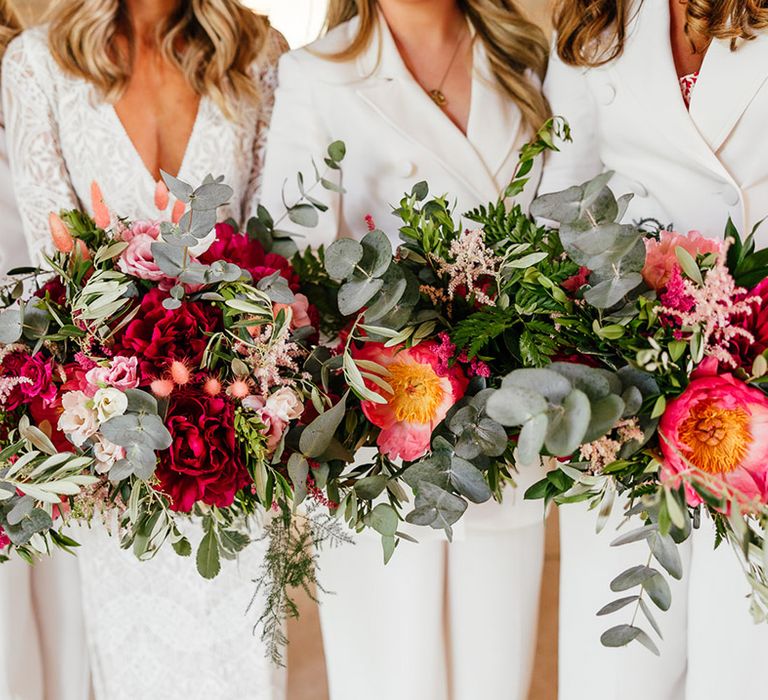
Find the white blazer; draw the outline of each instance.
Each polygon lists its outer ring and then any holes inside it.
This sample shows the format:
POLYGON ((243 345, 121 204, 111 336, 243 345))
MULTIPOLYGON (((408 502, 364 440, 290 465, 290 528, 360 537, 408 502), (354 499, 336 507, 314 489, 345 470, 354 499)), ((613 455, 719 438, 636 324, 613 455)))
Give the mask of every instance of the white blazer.
MULTIPOLYGON (((645 0, 630 25, 623 55, 604 66, 589 69, 567 66, 553 55, 544 89, 555 114, 566 116, 573 128, 573 142, 548 158, 539 192, 557 191, 590 178, 606 169, 617 173, 610 184, 616 194, 635 193, 627 215, 630 219, 654 217, 684 233, 694 228, 709 236, 721 236, 729 215, 743 235, 768 214, 768 33, 764 32, 732 52, 729 40, 714 40, 706 54, 688 112, 683 101, 671 51, 668 0, 645 0)), ((768 246, 768 224, 758 233, 758 245, 768 246)))
MULTIPOLYGON (((517 106, 497 87, 481 42, 475 41, 471 107, 466 137, 416 83, 401 57, 384 18, 380 17, 376 34, 367 50, 355 60, 340 62, 324 58, 348 46, 358 30, 358 18, 341 25, 308 47, 284 55, 280 62, 279 81, 265 161, 262 202, 273 214, 282 210, 281 190, 285 180, 288 203, 296 200, 295 173, 300 170, 307 176, 312 176, 311 157, 321 168, 327 146, 336 139, 345 141, 348 153, 341 168, 345 195, 323 192, 317 197, 330 204, 330 211, 322 216, 318 228, 311 230, 291 229, 307 236, 311 245, 327 244, 339 237, 361 238, 367 232, 365 216, 371 214, 377 226, 397 240, 398 221, 392 216, 392 208, 418 181, 428 180, 432 196, 448 193, 457 201, 457 214, 497 198, 512 177, 520 148, 530 137, 517 106)), ((522 202, 526 205, 535 193, 540 171, 537 167, 522 202)))
MULTIPOLYGON (((269 134, 263 179, 262 202, 275 217, 283 210, 283 184, 288 204, 298 197, 295 175, 299 170, 312 177, 311 158, 323 169, 323 157, 330 142, 341 139, 348 147, 341 174, 344 195, 317 189, 311 194, 329 204, 329 211, 321 215, 317 229, 302 229, 281 223, 280 227, 305 235, 308 246, 328 245, 338 237, 362 238, 367 232, 365 217, 371 214, 377 226, 397 242, 399 225, 391 210, 417 181, 427 180, 432 195, 448 194, 457 202, 456 215, 497 198, 512 178, 520 149, 530 138, 518 107, 497 88, 481 41, 475 41, 471 107, 466 137, 423 91, 404 64, 384 18, 380 16, 379 29, 367 50, 354 61, 338 62, 324 58, 348 46, 357 32, 357 18, 341 25, 313 44, 282 56, 279 69, 279 85, 269 134)), ((543 477, 541 469, 521 467, 517 490, 507 492, 503 509, 494 503, 472 506, 465 520, 478 529, 498 529, 540 523, 544 513, 541 503, 522 500, 525 489, 543 477)), ((541 171, 538 163, 521 201, 526 207, 535 193, 541 171)), ((460 538, 463 526, 455 532, 460 538)))

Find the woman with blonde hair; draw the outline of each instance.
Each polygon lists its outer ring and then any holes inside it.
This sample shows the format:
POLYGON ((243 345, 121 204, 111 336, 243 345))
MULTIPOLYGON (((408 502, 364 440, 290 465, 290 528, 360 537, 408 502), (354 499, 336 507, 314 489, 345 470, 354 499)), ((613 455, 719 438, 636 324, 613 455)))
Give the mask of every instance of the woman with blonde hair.
MULTIPOLYGON (((457 215, 499 196, 511 179, 520 148, 550 115, 540 87, 547 61, 547 42, 540 29, 526 19, 512 0, 330 0, 326 36, 307 48, 287 54, 281 61, 273 124, 268 142, 263 200, 268 208, 280 205, 284 180, 308 165, 311 154, 319 164, 330 141, 342 139, 347 149, 340 190, 327 197, 328 209, 306 240, 313 247, 341 236, 363 237, 368 216, 395 241, 399 227, 391 207, 419 180, 428 180, 433 194, 447 193, 456 200, 457 215)), ((441 533, 411 532, 421 544, 403 543, 385 567, 378 538, 360 536, 354 546, 321 553, 319 577, 326 590, 320 610, 332 700, 415 698, 429 700, 495 698, 515 700, 527 697, 535 645, 539 589, 543 557, 543 511, 540 504, 522 501, 526 486, 542 477, 539 467, 521 467, 518 488, 507 490, 503 506, 493 503, 471 508, 449 549, 441 533), (361 620, 369 631, 361 639, 361 620)), ((540 175, 538 169, 520 203, 528 205, 540 175)), ((297 194, 292 186, 285 189, 288 202, 297 194)))
MULTIPOLYGON (((557 191, 608 170, 615 173, 610 184, 617 195, 633 193, 626 220, 652 217, 683 232, 696 228, 712 238, 722 235, 729 216, 744 236, 768 214, 768 151, 765 145, 765 128, 768 123, 768 0, 560 0, 556 14, 557 42, 545 88, 553 110, 569 119, 575 140, 547 160, 540 192, 557 191)), ((595 516, 573 504, 561 511, 560 700, 596 699, 712 700, 725 697, 758 697, 766 694, 760 671, 768 644, 768 626, 753 624, 746 599, 748 588, 732 551, 724 544, 714 551, 714 525, 706 518, 683 548, 684 578, 673 583, 671 611, 659 615, 662 633, 661 658, 654 657, 638 644, 620 652, 599 647, 600 633, 610 625, 593 614, 609 600, 608 582, 624 570, 646 561, 647 547, 642 543, 610 549, 615 527, 594 538, 595 516)), ((764 225, 756 231, 758 248, 768 246, 768 229, 764 225)), ((622 520, 616 511, 614 525, 622 520)))
MULTIPOLYGON (((49 24, 27 30, 10 44, 3 63, 3 95, 14 184, 31 256, 37 259, 49 241, 47 219, 51 211, 91 206, 91 182, 99 183, 107 207, 129 218, 161 218, 153 199, 161 170, 197 185, 207 174, 222 175, 235 192, 230 203, 219 214, 243 222, 255 209, 260 185, 263 148, 273 101, 277 59, 286 47, 282 37, 267 22, 235 0, 59 0, 53 6, 49 24)), ((283 698, 282 678, 273 672, 266 651, 245 615, 266 547, 255 543, 213 581, 202 580, 191 561, 166 550, 149 562, 139 563, 99 526, 76 533, 85 546, 79 552, 86 631, 96 700, 176 699, 237 697, 252 700, 283 698)))

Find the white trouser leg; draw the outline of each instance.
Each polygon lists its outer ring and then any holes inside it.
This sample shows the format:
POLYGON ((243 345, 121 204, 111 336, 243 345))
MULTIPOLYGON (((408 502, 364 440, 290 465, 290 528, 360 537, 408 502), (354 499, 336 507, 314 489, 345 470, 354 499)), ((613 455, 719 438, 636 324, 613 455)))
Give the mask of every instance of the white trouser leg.
POLYGON ((357 544, 321 551, 318 577, 321 584, 329 593, 320 595, 320 615, 331 700, 446 700, 448 696, 444 636, 444 611, 445 543, 430 541, 416 545, 404 542, 398 547, 390 563, 384 566, 381 545, 374 537, 363 536, 356 540, 357 544))
POLYGON ((714 550, 714 529, 709 518, 705 516, 700 529, 694 532, 689 601, 688 627, 689 647, 687 700, 722 700, 726 698, 764 698, 768 693, 766 689, 766 663, 768 659, 768 624, 757 625, 752 621, 746 596, 750 590, 735 552, 726 541, 714 550))
POLYGON ((5 700, 40 700, 44 697, 42 671, 37 627, 33 607, 31 579, 32 567, 19 559, 0 565, 0 699, 5 700))
POLYGON ((525 700, 528 694, 535 653, 539 596, 544 555, 544 522, 517 529, 497 531, 468 531, 465 541, 455 542, 448 551, 448 590, 453 691, 453 700, 525 700))
POLYGON ((35 613, 39 630, 40 648, 43 660, 43 674, 46 691, 45 700, 86 700, 91 696, 90 669, 82 604, 82 591, 78 561, 73 555, 57 551, 50 557, 45 557, 35 565, 32 574, 32 590, 35 613))
MULTIPOLYGON (((636 642, 619 649, 604 648, 600 642, 600 634, 611 626, 630 622, 634 607, 630 606, 619 612, 598 619, 595 614, 604 604, 632 592, 613 594, 609 587, 610 581, 625 569, 646 563, 649 549, 644 542, 609 548, 609 544, 617 535, 616 527, 620 522, 621 509, 616 506, 611 520, 599 536, 595 535, 596 513, 579 504, 569 504, 560 509, 561 572, 560 578, 559 669, 559 700, 683 700, 685 693, 687 634, 688 581, 690 570, 690 540, 680 547, 684 571, 683 581, 678 582, 667 577, 672 586, 672 607, 665 613, 650 605, 665 637, 658 644, 662 655, 658 658, 636 642)), ((638 525, 628 524, 619 532, 624 532, 638 525)), ((646 623, 641 625, 646 631, 651 629, 646 623)))

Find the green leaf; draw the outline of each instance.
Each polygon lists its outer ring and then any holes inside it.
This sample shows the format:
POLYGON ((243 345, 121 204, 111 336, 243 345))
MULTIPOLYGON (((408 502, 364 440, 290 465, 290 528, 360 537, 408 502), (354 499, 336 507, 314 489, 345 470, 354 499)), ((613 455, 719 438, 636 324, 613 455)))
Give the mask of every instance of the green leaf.
POLYGON ((458 492, 470 501, 474 503, 482 503, 487 501, 492 497, 492 493, 481 471, 471 463, 459 457, 455 456, 451 459, 450 477, 451 483, 458 492))
POLYGON ((668 582, 659 572, 655 572, 654 575, 642 581, 642 585, 655 605, 660 609, 664 611, 668 610, 671 604, 671 591, 668 582))
POLYGON ((650 567, 642 565, 638 565, 627 570, 615 578, 610 585, 611 590, 615 592, 620 592, 642 584, 658 574, 656 570, 650 567))
POLYGON ((375 530, 380 534, 387 537, 393 537, 397 530, 399 520, 396 512, 393 507, 388 504, 380 503, 371 512, 370 516, 371 526, 375 530))
POLYGON ((591 404, 591 412, 588 423, 588 427, 582 440, 586 443, 590 443, 609 433, 621 418, 624 413, 625 404, 621 397, 614 394, 611 395, 591 404))
POLYGON ((297 505, 303 501, 307 494, 307 479, 309 472, 309 465, 307 460, 302 454, 294 453, 289 458, 287 467, 288 473, 294 488, 294 503, 297 505))
POLYGON ((641 599, 639 595, 633 595, 618 599, 604 606, 596 613, 598 616, 602 616, 614 613, 628 605, 641 599))
POLYGON ((548 429, 545 443, 548 451, 555 456, 565 457, 573 453, 584 441, 584 437, 591 420, 590 401, 586 394, 575 388, 565 399, 562 409, 556 408, 550 412, 548 429))
POLYGON ((343 238, 334 242, 325 252, 325 269, 332 278, 341 280, 345 279, 353 274, 364 253, 362 245, 356 240, 349 238, 343 238))
POLYGON ((700 286, 704 286, 704 281, 700 270, 694 258, 685 248, 679 246, 675 248, 675 254, 682 271, 692 280, 700 286))
POLYGON ((313 206, 309 204, 298 204, 288 209, 288 216, 291 221, 296 224, 306 228, 313 228, 317 226, 319 222, 319 215, 317 209, 313 206))
POLYGON ((308 426, 302 432, 299 443, 300 450, 307 458, 315 458, 323 454, 329 447, 332 439, 346 412, 346 403, 349 393, 345 393, 341 400, 330 409, 321 414, 308 426))
POLYGON ((334 162, 338 164, 342 162, 346 155, 346 147, 344 141, 338 140, 330 144, 327 151, 329 156, 334 162))
POLYGON ((545 413, 549 407, 546 400, 541 394, 531 390, 512 386, 505 386, 494 393, 488 400, 486 411, 492 419, 503 425, 512 426, 523 426, 534 417, 545 413))
POLYGON ((210 528, 205 534, 199 546, 196 558, 197 569, 202 577, 209 580, 215 578, 220 572, 221 568, 219 547, 214 528, 210 528))
POLYGON ((192 552, 192 548, 190 543, 188 539, 184 537, 172 543, 172 546, 175 552, 179 556, 186 557, 190 556, 192 552))
POLYGON ((540 414, 527 422, 521 430, 518 439, 518 459, 523 466, 530 466, 538 463, 539 459, 547 434, 549 420, 546 414, 540 414))
POLYGON ((355 484, 354 489, 358 497, 367 500, 372 500, 378 497, 386 487, 388 479, 385 475, 376 475, 362 478, 355 484))
POLYGON ((601 643, 607 647, 621 647, 625 646, 638 637, 642 630, 631 625, 623 624, 611 628, 601 635, 601 643))
POLYGON ((654 557, 669 574, 674 578, 678 580, 682 580, 683 570, 682 560, 677 545, 671 537, 662 535, 658 532, 654 532, 649 539, 649 546, 654 557))
POLYGON ((552 403, 561 403, 573 388, 568 378, 554 371, 547 369, 523 368, 514 371, 506 376, 502 382, 502 388, 515 387, 528 390, 543 396, 552 403))
POLYGON ((384 283, 382 279, 378 279, 370 277, 359 280, 348 282, 341 286, 338 293, 338 307, 340 312, 345 316, 351 315, 359 311, 368 304, 371 300, 382 288, 384 283))

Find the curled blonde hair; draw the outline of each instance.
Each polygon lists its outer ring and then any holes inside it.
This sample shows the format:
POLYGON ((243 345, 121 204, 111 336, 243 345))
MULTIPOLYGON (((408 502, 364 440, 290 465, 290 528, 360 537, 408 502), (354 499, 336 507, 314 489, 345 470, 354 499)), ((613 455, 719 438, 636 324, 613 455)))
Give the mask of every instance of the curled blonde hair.
MULTIPOLYGON (((260 97, 258 87, 250 70, 252 63, 261 57, 267 48, 270 30, 268 20, 250 11, 235 0, 181 0, 177 8, 157 30, 156 40, 163 57, 182 72, 191 88, 198 94, 212 97, 226 115, 232 118, 243 101, 256 102, 260 97)), ((131 27, 124 0, 58 0, 50 15, 49 44, 53 56, 64 71, 90 81, 107 101, 117 101, 128 84, 132 64, 131 47, 132 42, 131 27), (119 36, 128 40, 129 52, 118 50, 116 42, 119 36)))
POLYGON ((22 25, 18 15, 10 0, 0 0, 0 60, 1 60, 10 41, 20 32, 22 25))
MULTIPOLYGON (((627 27, 632 15, 631 6, 635 4, 638 9, 642 1, 624 0, 560 0, 555 16, 558 55, 568 64, 593 67, 607 63, 621 55, 625 44, 627 27)), ((768 0, 688 0, 686 11, 686 33, 697 40, 730 39, 734 50, 740 40, 752 40, 757 33, 768 28, 768 0)))
MULTIPOLYGON (((535 131, 550 117, 550 110, 540 88, 533 83, 525 73, 529 69, 543 81, 546 70, 548 57, 548 44, 542 28, 525 18, 512 0, 458 0, 458 5, 472 24, 479 38, 484 44, 493 73, 500 87, 519 107, 528 126, 535 131)), ((378 20, 377 0, 330 0, 326 21, 326 29, 331 29, 357 16, 361 19, 358 33, 348 47, 329 58, 341 61, 353 59, 365 50, 370 43, 378 20)))

